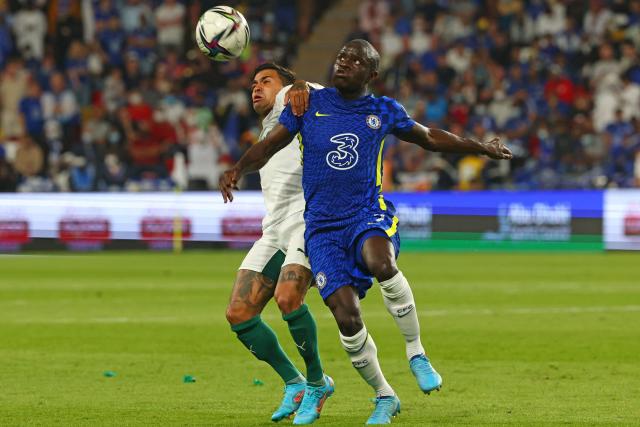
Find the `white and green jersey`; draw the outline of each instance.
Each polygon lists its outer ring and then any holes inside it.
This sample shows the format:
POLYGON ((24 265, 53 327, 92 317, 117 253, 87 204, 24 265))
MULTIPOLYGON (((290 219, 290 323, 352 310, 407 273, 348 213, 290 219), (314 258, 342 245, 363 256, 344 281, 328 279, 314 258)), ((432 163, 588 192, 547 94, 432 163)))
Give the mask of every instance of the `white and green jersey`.
MULTIPOLYGON (((302 168, 301 155, 298 138, 294 138, 288 146, 276 153, 260 171, 261 185, 266 208, 266 214, 262 223, 263 230, 272 225, 277 224, 294 214, 304 212, 305 204, 301 182, 302 176, 302 168)), ((263 140, 274 127, 278 124, 280 115, 285 108, 284 101, 285 94, 291 86, 286 86, 277 94, 273 108, 267 116, 262 120, 262 130, 258 139, 263 140)), ((315 89, 321 89, 322 85, 310 84, 315 89)))

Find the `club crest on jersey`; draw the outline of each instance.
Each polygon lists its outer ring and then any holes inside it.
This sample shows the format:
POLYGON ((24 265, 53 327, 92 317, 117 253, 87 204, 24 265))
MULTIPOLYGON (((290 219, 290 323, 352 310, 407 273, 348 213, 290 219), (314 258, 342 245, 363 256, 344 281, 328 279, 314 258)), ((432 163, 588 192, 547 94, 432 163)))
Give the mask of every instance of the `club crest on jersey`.
POLYGON ((380 118, 376 115, 368 115, 366 119, 366 124, 372 129, 379 129, 381 126, 381 122, 380 118))
POLYGON ((326 276, 323 272, 319 272, 316 276, 316 282, 318 290, 322 290, 326 284, 327 280, 326 276))
POLYGON ((352 133, 337 134, 330 138, 331 143, 339 144, 335 151, 331 151, 327 154, 326 159, 327 164, 332 168, 338 170, 347 170, 355 166, 358 161, 358 153, 356 150, 359 140, 358 136, 352 133))

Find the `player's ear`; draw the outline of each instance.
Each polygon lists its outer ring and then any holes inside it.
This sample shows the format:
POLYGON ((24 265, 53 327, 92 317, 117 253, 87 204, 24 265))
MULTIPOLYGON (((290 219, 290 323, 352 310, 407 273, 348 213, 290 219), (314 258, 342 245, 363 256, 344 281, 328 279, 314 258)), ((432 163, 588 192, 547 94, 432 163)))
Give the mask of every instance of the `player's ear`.
POLYGON ((379 74, 377 70, 372 70, 369 77, 369 81, 373 81, 373 80, 377 79, 377 78, 379 74))

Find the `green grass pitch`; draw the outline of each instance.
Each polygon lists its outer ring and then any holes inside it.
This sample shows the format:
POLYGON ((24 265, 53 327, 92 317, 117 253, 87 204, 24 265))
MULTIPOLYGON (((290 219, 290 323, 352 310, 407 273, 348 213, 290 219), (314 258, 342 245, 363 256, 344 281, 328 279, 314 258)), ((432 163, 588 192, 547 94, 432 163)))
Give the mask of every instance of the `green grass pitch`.
MULTIPOLYGON (((231 332, 223 316, 234 274, 244 252, 216 251, 181 254, 130 252, 83 255, 0 257, 0 425, 120 426, 149 425, 249 426, 272 425, 269 417, 281 397, 282 384, 268 366, 252 358, 231 332), (194 375, 196 383, 183 383, 184 375, 194 375), (115 371, 116 377, 105 377, 104 371, 115 371), (265 385, 253 385, 254 378, 260 379, 265 385)), ((640 258, 639 254, 427 253, 404 253, 399 263, 412 285, 421 317, 423 342, 444 379, 443 391, 426 396, 420 393, 408 369, 402 340, 384 307, 376 284, 363 303, 364 318, 378 346, 381 367, 402 401, 402 412, 393 422, 397 425, 628 425, 640 423, 640 258)), ((340 346, 335 323, 313 288, 307 300, 319 324, 320 347, 325 369, 336 380, 336 393, 327 403, 317 426, 362 426, 372 409, 371 392, 353 369, 340 346)), ((286 351, 301 369, 305 368, 273 303, 263 316, 277 333, 286 351)))

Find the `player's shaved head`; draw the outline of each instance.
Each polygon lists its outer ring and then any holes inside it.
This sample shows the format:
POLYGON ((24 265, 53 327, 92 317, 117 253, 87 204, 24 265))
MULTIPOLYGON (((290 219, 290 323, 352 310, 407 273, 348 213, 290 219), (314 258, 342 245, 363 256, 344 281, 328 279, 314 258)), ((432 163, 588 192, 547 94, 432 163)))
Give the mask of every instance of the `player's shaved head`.
POLYGON ((369 82, 378 77, 378 69, 380 57, 378 52, 368 41, 361 39, 355 39, 346 43, 339 51, 334 64, 334 72, 332 78, 332 83, 346 99, 354 99, 364 95, 369 82))
POLYGON ((380 59, 380 56, 378 52, 371 43, 366 40, 362 39, 353 39, 345 44, 343 48, 350 47, 354 47, 358 48, 362 51, 364 58, 368 61, 372 71, 378 71, 380 59))

